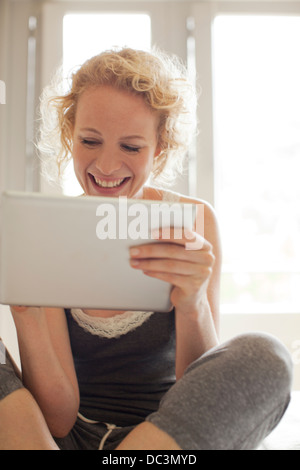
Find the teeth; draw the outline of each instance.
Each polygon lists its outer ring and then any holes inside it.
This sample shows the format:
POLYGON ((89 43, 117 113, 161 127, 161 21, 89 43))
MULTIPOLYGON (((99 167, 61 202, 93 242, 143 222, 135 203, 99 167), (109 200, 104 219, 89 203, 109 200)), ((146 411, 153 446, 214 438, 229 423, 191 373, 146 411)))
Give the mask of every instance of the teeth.
POLYGON ((101 187, 106 188, 114 188, 119 186, 124 182, 126 178, 121 179, 113 181, 110 181, 100 180, 95 177, 94 177, 96 184, 101 187))

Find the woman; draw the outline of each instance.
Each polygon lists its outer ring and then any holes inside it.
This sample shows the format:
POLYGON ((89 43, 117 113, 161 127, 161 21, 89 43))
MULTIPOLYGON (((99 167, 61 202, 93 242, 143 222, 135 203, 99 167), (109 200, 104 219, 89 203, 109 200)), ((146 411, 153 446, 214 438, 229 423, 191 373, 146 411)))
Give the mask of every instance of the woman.
MULTIPOLYGON (((159 243, 131 249, 130 258, 132 269, 142 270, 145 275, 172 283, 171 301, 174 308, 170 313, 128 312, 97 310, 73 310, 21 307, 11 307, 17 331, 22 365, 22 382, 17 378, 9 359, 0 372, 0 448, 67 449, 216 449, 255 448, 279 421, 289 401, 291 369, 288 353, 275 339, 260 335, 251 335, 237 338, 226 345, 218 346, 219 296, 221 254, 217 222, 212 208, 205 203, 205 240, 196 231, 192 234, 195 242, 199 241, 199 250, 185 250, 186 239, 177 240, 172 233, 169 241, 159 237, 159 243)), ((176 167, 180 169, 194 126, 193 105, 194 96, 182 66, 162 54, 125 49, 120 51, 109 51, 89 60, 73 75, 71 93, 46 100, 42 136, 43 148, 51 157, 56 154, 60 174, 71 154, 76 175, 85 195, 136 198, 200 203, 200 201, 182 196, 149 184, 149 179, 170 183, 176 167), (56 124, 49 129, 47 113, 56 111, 56 124)))

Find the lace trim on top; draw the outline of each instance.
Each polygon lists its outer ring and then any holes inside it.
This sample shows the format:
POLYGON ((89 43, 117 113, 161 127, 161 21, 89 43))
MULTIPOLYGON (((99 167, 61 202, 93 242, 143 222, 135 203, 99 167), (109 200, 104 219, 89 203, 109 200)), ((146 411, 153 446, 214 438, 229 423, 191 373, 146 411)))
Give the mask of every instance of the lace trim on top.
POLYGON ((70 313, 79 326, 89 333, 96 336, 112 339, 113 338, 117 338, 130 332, 141 326, 146 321, 152 316, 154 312, 144 312, 128 311, 110 318, 94 317, 87 315, 80 309, 72 309, 70 313))

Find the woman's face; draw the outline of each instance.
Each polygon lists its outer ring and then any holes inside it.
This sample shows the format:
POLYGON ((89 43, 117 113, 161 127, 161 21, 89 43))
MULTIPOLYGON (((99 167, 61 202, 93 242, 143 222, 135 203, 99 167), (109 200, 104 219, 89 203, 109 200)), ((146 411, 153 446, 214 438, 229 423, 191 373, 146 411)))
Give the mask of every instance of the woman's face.
POLYGON ((76 176, 86 195, 118 197, 123 196, 130 198, 141 197, 143 187, 152 171, 154 159, 160 152, 157 133, 158 127, 158 116, 148 108, 142 97, 116 89, 110 86, 102 86, 96 88, 92 88, 83 93, 78 102, 73 137, 73 157, 76 176))

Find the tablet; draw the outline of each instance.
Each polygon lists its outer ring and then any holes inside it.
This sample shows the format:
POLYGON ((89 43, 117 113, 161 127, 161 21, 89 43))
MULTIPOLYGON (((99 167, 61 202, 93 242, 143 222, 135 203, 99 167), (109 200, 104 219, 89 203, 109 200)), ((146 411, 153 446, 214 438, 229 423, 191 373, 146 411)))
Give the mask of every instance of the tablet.
POLYGON ((171 286, 167 283, 147 276, 141 271, 130 267, 129 248, 141 244, 158 242, 153 238, 153 230, 161 227, 167 231, 170 226, 177 227, 179 231, 193 228, 196 207, 189 204, 174 204, 158 201, 130 200, 126 198, 75 197, 16 192, 7 192, 2 194, 0 206, 1 238, 0 263, 0 303, 8 305, 125 310, 152 311, 169 311, 172 307, 170 303, 170 294, 171 286))

